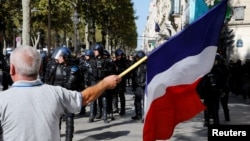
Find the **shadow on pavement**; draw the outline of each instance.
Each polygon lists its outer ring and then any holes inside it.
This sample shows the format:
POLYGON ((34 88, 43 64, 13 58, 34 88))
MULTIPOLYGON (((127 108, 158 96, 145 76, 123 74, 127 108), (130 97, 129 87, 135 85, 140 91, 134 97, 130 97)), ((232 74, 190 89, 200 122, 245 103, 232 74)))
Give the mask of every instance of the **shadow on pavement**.
POLYGON ((110 128, 116 126, 118 126, 124 124, 130 124, 135 122, 131 120, 128 121, 126 121, 117 123, 109 124, 105 124, 105 125, 94 128, 90 128, 85 130, 81 130, 75 131, 75 134, 80 134, 88 132, 97 131, 104 130, 102 129, 110 128))
POLYGON ((131 132, 129 131, 122 131, 112 132, 106 131, 108 132, 104 132, 99 134, 92 135, 82 139, 78 140, 79 141, 96 141, 105 140, 109 140, 117 138, 121 136, 126 136, 131 132))

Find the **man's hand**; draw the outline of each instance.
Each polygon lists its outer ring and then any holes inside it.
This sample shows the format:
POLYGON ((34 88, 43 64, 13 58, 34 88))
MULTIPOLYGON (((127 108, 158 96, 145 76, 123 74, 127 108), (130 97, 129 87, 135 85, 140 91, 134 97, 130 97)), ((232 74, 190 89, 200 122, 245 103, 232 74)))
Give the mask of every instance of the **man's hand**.
POLYGON ((103 84, 108 86, 105 87, 108 89, 113 89, 118 85, 116 84, 120 83, 121 79, 118 75, 112 75, 105 77, 103 80, 103 84))
POLYGON ((91 102, 95 100, 107 89, 114 89, 121 80, 121 79, 122 78, 117 75, 112 75, 105 77, 105 78, 95 85, 91 86, 87 88, 81 92, 82 94, 83 101, 82 102, 83 105, 86 105, 91 102))

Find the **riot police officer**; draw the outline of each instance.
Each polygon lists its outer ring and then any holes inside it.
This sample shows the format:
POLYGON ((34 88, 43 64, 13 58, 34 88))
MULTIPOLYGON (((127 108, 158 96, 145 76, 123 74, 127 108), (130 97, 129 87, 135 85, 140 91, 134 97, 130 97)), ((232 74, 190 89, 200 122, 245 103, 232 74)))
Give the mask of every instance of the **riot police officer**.
MULTIPOLYGON (((94 84, 93 70, 94 58, 94 52, 92 50, 88 49, 86 49, 83 58, 80 60, 79 67, 81 74, 82 77, 83 75, 83 88, 86 88, 94 84)), ((80 113, 81 116, 81 114, 85 114, 86 110, 84 105, 80 113)))
MULTIPOLYGON (((116 89, 116 93, 115 93, 113 102, 114 106, 114 112, 119 112, 119 115, 123 116, 125 113, 125 98, 126 84, 126 80, 125 78, 117 85, 116 89), (120 102, 120 112, 118 106, 118 101, 121 101, 120 102), (119 98, 119 100, 117 99, 119 98)), ((115 59, 114 63, 116 67, 116 74, 120 74, 121 73, 128 68, 128 62, 127 62, 125 54, 122 49, 118 48, 115 52, 116 61, 115 59)))
MULTIPOLYGON (((71 57, 71 51, 66 47, 61 47, 56 49, 52 55, 52 59, 50 63, 47 65, 45 79, 46 83, 48 83, 54 85, 61 86, 68 89, 73 90, 78 90, 82 89, 81 82, 81 77, 80 72, 78 66, 74 62, 71 57)), ((66 125, 66 138, 65 136, 66 141, 72 141, 74 130, 74 114, 72 113, 68 113, 65 115, 66 125)))
POLYGON ((226 106, 223 100, 228 98, 228 95, 227 95, 229 91, 226 85, 227 84, 227 80, 225 74, 228 74, 225 71, 218 62, 220 58, 217 54, 214 65, 210 72, 203 77, 200 82, 197 88, 198 92, 201 96, 202 99, 204 99, 204 104, 207 108, 204 111, 204 120, 205 118, 204 126, 208 126, 210 123, 210 117, 212 117, 214 126, 215 125, 219 125, 220 124, 219 115, 219 110, 220 100, 222 100, 223 109, 225 113, 225 116, 226 120, 229 120, 229 110, 226 102, 226 106))
POLYGON ((8 86, 11 86, 13 82, 9 73, 10 66, 9 61, 10 53, 7 52, 7 54, 3 56, 1 56, 1 61, 2 77, 2 83, 1 83, 3 87, 2 90, 6 90, 10 87, 8 86))
MULTIPOLYGON (((108 119, 113 120, 114 120, 112 104, 113 96, 114 92, 115 94, 115 89, 111 89, 113 90, 106 90, 103 95, 102 98, 102 106, 103 116, 102 114, 104 122, 107 123, 109 122, 108 119)), ((106 50, 104 50, 103 53, 104 65, 102 66, 106 67, 104 69, 104 75, 107 76, 113 74, 115 74, 115 66, 111 58, 110 57, 110 53, 106 50)))
MULTIPOLYGON (((143 108, 142 108, 143 103, 142 102, 144 97, 144 93, 146 82, 146 63, 144 62, 138 66, 133 72, 133 77, 135 82, 133 82, 134 86, 134 93, 135 95, 134 100, 135 112, 135 116, 132 116, 131 119, 136 120, 142 120, 142 112, 143 108)), ((144 57, 146 55, 144 51, 137 51, 135 57, 135 61, 137 61, 144 57)))
MULTIPOLYGON (((104 48, 101 43, 97 43, 93 45, 94 57, 94 62, 92 68, 93 66, 93 84, 98 82, 110 73, 107 72, 107 67, 109 66, 104 66, 108 64, 104 58, 103 59, 104 48)), ((103 95, 102 95, 95 101, 90 103, 90 111, 89 122, 93 122, 94 120, 94 118, 101 119, 103 115, 103 95)), ((106 123, 106 120, 104 116, 103 118, 106 123)))

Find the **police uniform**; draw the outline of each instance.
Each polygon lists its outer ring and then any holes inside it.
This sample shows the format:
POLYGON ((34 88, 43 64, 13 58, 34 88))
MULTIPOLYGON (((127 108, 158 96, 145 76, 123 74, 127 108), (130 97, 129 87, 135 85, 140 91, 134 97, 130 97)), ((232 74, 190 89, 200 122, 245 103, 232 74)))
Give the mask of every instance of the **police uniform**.
MULTIPOLYGON (((122 81, 118 84, 116 88, 116 92, 114 96, 113 106, 114 112, 119 112, 119 115, 123 116, 125 113, 125 109, 126 101, 125 97, 126 85, 126 79, 122 79, 122 81), (120 103, 120 110, 118 107, 118 100, 120 103), (118 99, 119 97, 119 101, 118 99)), ((126 59, 125 54, 121 49, 117 49, 115 52, 116 60, 114 62, 116 69, 116 74, 120 74, 121 73, 128 68, 128 63, 126 59)))
MULTIPOLYGON (((219 125, 220 124, 219 115, 219 106, 221 100, 222 104, 221 102, 225 114, 225 118, 228 122, 230 120, 229 117, 229 110, 227 106, 227 102, 223 100, 229 99, 228 98, 228 93, 229 91, 226 85, 226 79, 225 74, 226 74, 225 70, 223 70, 220 64, 216 64, 218 63, 216 62, 215 63, 213 67, 210 72, 203 77, 199 84, 197 88, 198 89, 198 93, 200 94, 202 99, 204 99, 204 104, 206 105, 207 109, 204 110, 204 117, 205 119, 204 126, 206 126, 210 124, 210 118, 212 117, 214 126, 215 125, 219 125)), ((218 58, 216 58, 216 61, 217 61, 218 58)))
MULTIPOLYGON (((92 84, 90 85, 98 83, 101 80, 106 76, 105 71, 106 67, 104 66, 105 64, 105 60, 102 55, 103 55, 104 48, 103 47, 100 43, 96 43, 94 46, 94 49, 93 49, 95 57, 94 56, 92 63, 91 61, 93 79, 91 81, 92 84)), ((90 109, 89 122, 93 122, 94 120, 94 118, 100 119, 102 118, 103 110, 103 95, 101 95, 98 99, 90 103, 90 109)))
MULTIPOLYGON (((93 73, 93 67, 94 61, 93 59, 94 55, 92 50, 86 50, 84 56, 82 60, 80 60, 79 67, 81 74, 82 77, 83 75, 83 82, 82 80, 83 84, 82 83, 84 89, 85 88, 86 88, 96 83, 95 81, 94 83, 95 78, 94 80, 93 73)), ((85 106, 83 106, 80 114, 85 114, 86 110, 85 111, 85 106)), ((95 109, 92 116, 94 117, 95 114, 93 114, 97 112, 96 111, 95 109)))
MULTIPOLYGON (((52 57, 55 58, 58 56, 62 55, 64 58, 65 62, 64 62, 60 64, 55 61, 55 59, 52 59, 48 64, 47 68, 51 68, 49 69, 47 69, 47 73, 45 76, 46 83, 57 86, 61 86, 70 90, 74 90, 78 91, 82 89, 81 82, 81 75, 78 67, 77 64, 75 64, 73 60, 69 60, 71 59, 71 55, 69 49, 65 47, 61 47, 63 48, 59 48, 57 51, 53 53, 52 57)), ((65 115, 66 127, 66 133, 65 137, 66 141, 72 141, 74 130, 74 114, 72 113, 68 113, 65 115)))
MULTIPOLYGON (((135 97, 134 101, 135 111, 135 116, 131 117, 131 119, 136 120, 142 120, 142 114, 143 106, 142 100, 143 102, 145 88, 146 80, 146 63, 144 62, 138 66, 133 72, 134 90, 135 97)), ((137 61, 145 56, 145 53, 142 51, 138 51, 135 57, 136 59, 137 57, 137 61)))
MULTIPOLYGON (((103 113, 102 116, 105 123, 107 123, 109 122, 108 119, 113 120, 114 120, 112 104, 113 98, 113 93, 116 91, 112 89, 110 90, 106 90, 102 96, 102 109, 103 113)), ((115 74, 115 66, 112 60, 111 60, 109 52, 106 50, 105 49, 103 53, 104 65, 103 63, 104 71, 104 76, 106 76, 110 75, 115 74)))

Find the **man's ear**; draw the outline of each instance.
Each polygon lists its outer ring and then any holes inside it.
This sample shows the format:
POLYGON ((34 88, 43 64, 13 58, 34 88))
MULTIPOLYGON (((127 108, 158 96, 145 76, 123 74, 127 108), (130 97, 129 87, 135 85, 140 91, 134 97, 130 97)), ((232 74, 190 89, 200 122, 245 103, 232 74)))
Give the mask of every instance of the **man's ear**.
POLYGON ((9 71, 10 75, 14 75, 15 73, 15 66, 12 64, 10 64, 10 73, 9 71))

